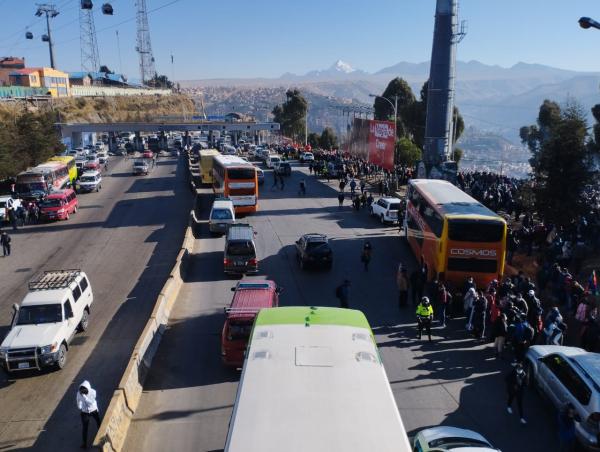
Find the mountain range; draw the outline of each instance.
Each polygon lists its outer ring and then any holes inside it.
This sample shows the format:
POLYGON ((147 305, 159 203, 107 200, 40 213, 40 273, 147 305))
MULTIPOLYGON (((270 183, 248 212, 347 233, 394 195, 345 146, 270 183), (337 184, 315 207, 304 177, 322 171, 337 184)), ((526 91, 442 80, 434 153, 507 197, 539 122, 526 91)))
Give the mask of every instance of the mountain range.
MULTIPOLYGON (((481 130, 497 133, 517 143, 519 126, 535 123, 540 104, 547 98, 561 103, 570 98, 577 100, 589 112, 592 106, 600 102, 599 84, 600 72, 580 72, 543 65, 519 62, 509 68, 472 61, 456 61, 456 102, 468 126, 474 126, 481 130)), ((416 63, 402 62, 371 73, 355 68, 349 63, 339 60, 326 69, 309 71, 301 75, 286 73, 276 78, 187 80, 180 82, 182 87, 201 89, 208 87, 214 88, 224 87, 252 90, 259 88, 282 88, 295 87, 340 103, 357 102, 372 105, 371 93, 381 93, 392 78, 401 76, 408 82, 417 97, 429 74, 429 62, 416 63)), ((273 105, 282 101, 274 98, 273 105)))

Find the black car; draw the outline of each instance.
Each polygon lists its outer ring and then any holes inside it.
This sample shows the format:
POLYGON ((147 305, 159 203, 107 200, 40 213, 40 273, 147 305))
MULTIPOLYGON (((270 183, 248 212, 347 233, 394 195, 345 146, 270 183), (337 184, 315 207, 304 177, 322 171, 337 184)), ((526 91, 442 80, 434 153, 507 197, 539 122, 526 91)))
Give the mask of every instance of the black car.
POLYGON ((284 176, 291 176, 292 169, 290 163, 286 162, 282 162, 278 165, 277 169, 277 173, 284 176))
POLYGON ((321 267, 328 270, 331 269, 333 262, 333 254, 326 235, 314 233, 302 235, 296 243, 296 253, 297 259, 301 268, 304 269, 308 267, 321 267))

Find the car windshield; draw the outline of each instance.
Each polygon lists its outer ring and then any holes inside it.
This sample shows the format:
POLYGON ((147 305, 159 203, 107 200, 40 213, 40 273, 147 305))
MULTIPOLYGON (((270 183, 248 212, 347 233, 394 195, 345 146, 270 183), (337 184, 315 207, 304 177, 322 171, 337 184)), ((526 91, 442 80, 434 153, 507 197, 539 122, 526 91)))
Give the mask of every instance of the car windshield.
POLYGON ((82 176, 80 179, 81 182, 95 182, 95 177, 93 176, 82 176))
POLYGON ((61 322, 62 320, 62 309, 60 304, 49 304, 47 305, 25 306, 20 308, 18 312, 17 325, 24 325, 37 324, 61 322))
POLYGON ((61 200, 59 199, 47 199, 41 202, 41 207, 44 208, 48 208, 61 207, 63 204, 61 200))
POLYGON ((88 155, 87 158, 88 161, 93 161, 97 158, 96 155, 88 155))
POLYGON ((231 212, 227 209, 214 209, 211 216, 212 219, 219 220, 232 219, 232 217, 231 212))
POLYGON ((392 211, 398 211, 400 208, 400 204, 399 202, 397 203, 390 203, 389 206, 389 210, 392 211))
POLYGON ((247 340, 249 337, 252 329, 253 323, 251 322, 232 322, 229 324, 228 335, 228 340, 247 340))
POLYGON ((311 241, 307 243, 307 248, 308 250, 312 250, 325 246, 327 246, 327 242, 325 241, 311 241))
POLYGON ((235 256, 238 255, 254 255, 254 248, 251 242, 247 241, 232 241, 228 243, 227 254, 235 256))
POLYGON ((143 162, 135 162, 134 165, 136 167, 144 167, 147 165, 143 162))

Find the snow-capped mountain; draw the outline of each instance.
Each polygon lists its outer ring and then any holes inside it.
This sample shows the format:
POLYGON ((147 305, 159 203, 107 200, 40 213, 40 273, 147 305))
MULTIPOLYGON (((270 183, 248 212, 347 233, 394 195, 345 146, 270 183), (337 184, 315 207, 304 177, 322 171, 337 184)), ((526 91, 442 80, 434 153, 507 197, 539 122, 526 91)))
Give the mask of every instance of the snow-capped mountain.
POLYGON ((353 68, 350 64, 342 60, 339 59, 328 68, 323 70, 312 70, 303 75, 298 75, 290 73, 286 73, 281 76, 280 79, 294 81, 317 81, 340 80, 363 78, 369 74, 361 70, 353 68))

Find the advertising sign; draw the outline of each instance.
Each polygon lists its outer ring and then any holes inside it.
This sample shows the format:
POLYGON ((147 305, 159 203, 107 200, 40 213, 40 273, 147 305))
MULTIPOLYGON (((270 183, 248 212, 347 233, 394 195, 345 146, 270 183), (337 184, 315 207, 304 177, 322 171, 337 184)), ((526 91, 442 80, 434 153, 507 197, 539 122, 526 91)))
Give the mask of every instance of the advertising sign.
POLYGON ((394 154, 395 138, 396 132, 394 123, 389 121, 383 121, 369 120, 368 155, 368 161, 378 166, 388 170, 392 170, 394 166, 394 154))

